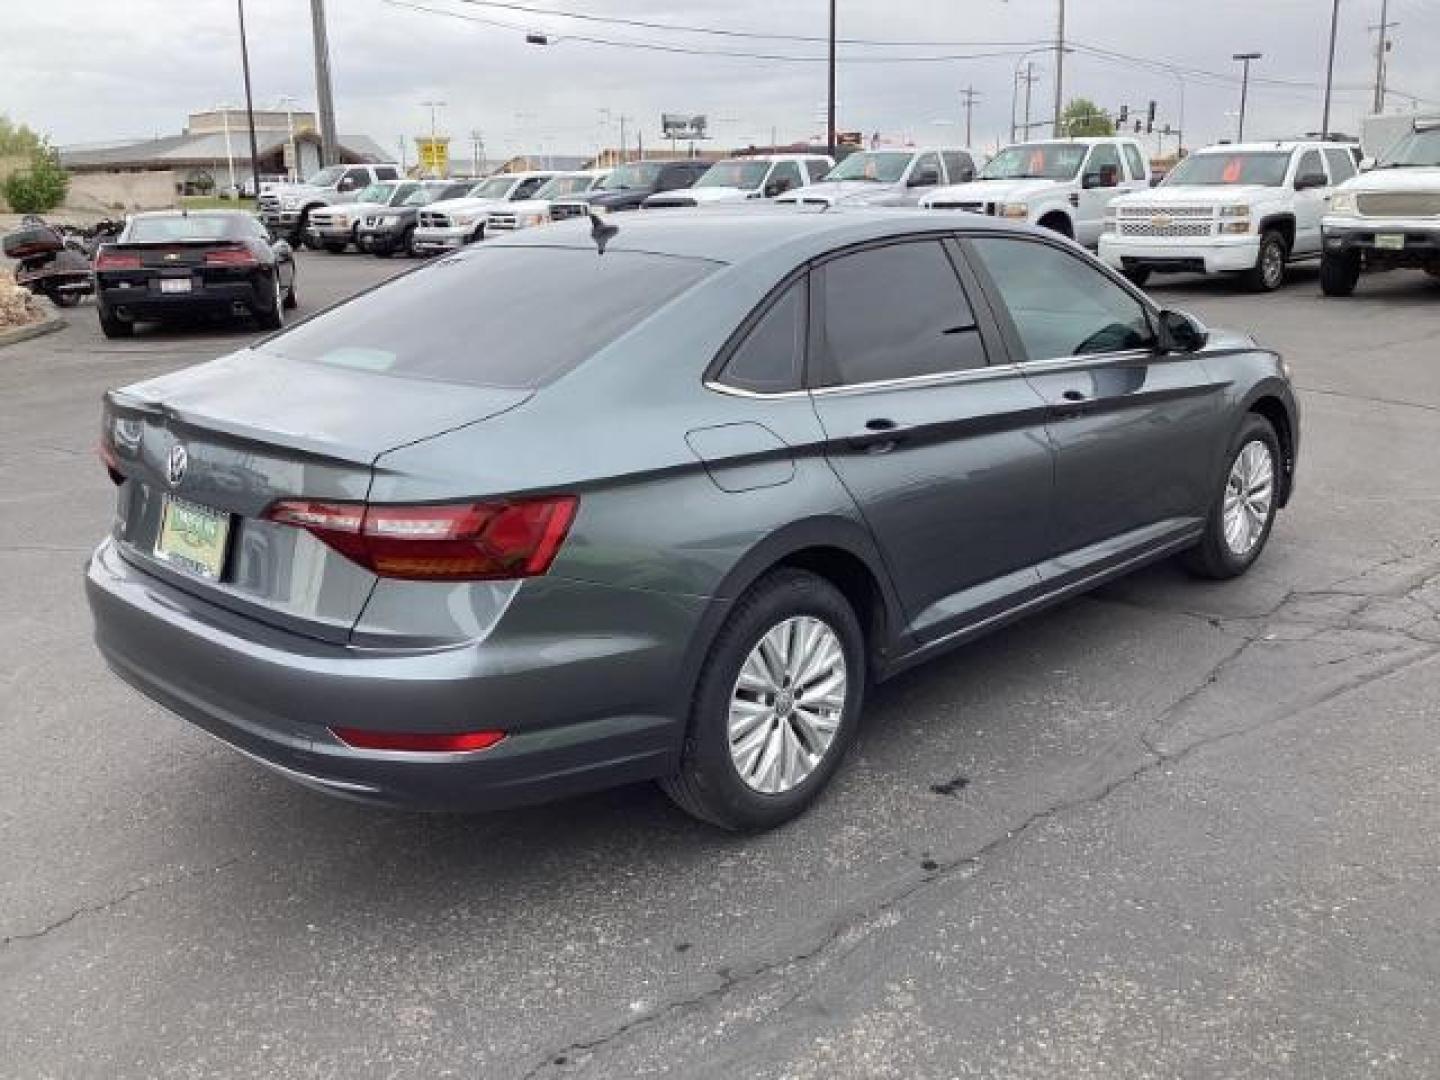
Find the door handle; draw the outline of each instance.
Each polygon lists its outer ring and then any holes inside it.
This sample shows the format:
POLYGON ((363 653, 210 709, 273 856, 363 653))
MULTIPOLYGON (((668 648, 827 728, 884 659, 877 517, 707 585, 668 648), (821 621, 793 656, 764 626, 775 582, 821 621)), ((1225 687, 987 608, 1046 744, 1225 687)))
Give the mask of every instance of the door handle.
POLYGON ((1087 401, 1089 397, 1082 391, 1074 389, 1069 389, 1063 392, 1062 397, 1065 401, 1075 403, 1087 401))
POLYGON ((1078 417, 1086 413, 1094 403, 1093 399, 1083 391, 1071 388, 1062 392, 1060 401, 1050 405, 1048 412, 1052 418, 1061 419, 1078 417))
POLYGON ((872 418, 865 423, 863 433, 852 436, 847 440, 850 446, 870 454, 887 453, 905 438, 907 432, 894 420, 887 418, 872 418))

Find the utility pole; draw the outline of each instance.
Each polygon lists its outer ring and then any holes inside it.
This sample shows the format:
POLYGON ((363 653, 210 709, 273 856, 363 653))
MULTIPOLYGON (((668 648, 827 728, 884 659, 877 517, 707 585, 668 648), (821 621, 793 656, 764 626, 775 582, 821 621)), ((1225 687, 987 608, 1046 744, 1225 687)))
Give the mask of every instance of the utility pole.
POLYGON ((484 175, 485 160, 483 135, 480 130, 476 129, 471 131, 470 135, 472 143, 474 174, 479 177, 484 175))
POLYGON ((1396 22, 1387 21, 1388 9, 1388 0, 1381 0, 1381 13, 1379 26, 1372 26, 1368 29, 1378 32, 1377 54, 1373 112, 1377 114, 1383 113, 1385 104, 1386 58, 1390 43, 1388 35, 1388 30, 1400 25, 1396 22))
POLYGON ((400 171, 403 177, 406 172, 407 167, 406 160, 406 138, 402 133, 397 140, 400 153, 399 157, 400 171))
POLYGON ((1237 142, 1243 142, 1248 93, 1248 75, 1251 61, 1261 58, 1263 54, 1255 52, 1233 54, 1232 59, 1243 62, 1242 89, 1238 121, 1237 142))
POLYGON ((829 11, 828 67, 827 134, 828 155, 834 160, 837 150, 836 103, 836 0, 830 0, 829 11))
POLYGON ((243 71, 252 173, 253 196, 258 198, 260 189, 258 155, 253 109, 253 103, 244 17, 244 0, 237 0, 243 71))
POLYGON ((293 108, 297 103, 295 99, 288 95, 281 95, 277 100, 277 104, 286 107, 288 141, 290 164, 286 170, 289 179, 293 180, 298 179, 298 148, 295 142, 295 137, 293 115, 293 108))
POLYGON ((1058 0, 1058 13, 1055 50, 1055 90, 1053 124, 1053 133, 1055 138, 1062 138, 1062 117, 1064 105, 1063 98, 1063 69, 1065 50, 1065 27, 1066 5, 1065 0, 1058 0))
POLYGON ((972 123, 973 105, 978 96, 979 96, 972 85, 960 92, 965 101, 965 146, 970 147, 972 143, 972 123))
POLYGON ((336 164, 338 157, 338 138, 336 131, 330 64, 324 7, 324 0, 310 0, 312 19, 312 33, 317 94, 317 105, 321 139, 320 162, 322 166, 336 164))
POLYGON ((1333 86, 1333 79, 1340 0, 1333 0, 1332 13, 1330 28, 1328 56, 1321 132, 1322 138, 1328 140, 1333 86))
POLYGON ((1033 73, 1033 61, 1027 61, 1026 65, 1024 105, 1024 124, 1021 136, 1022 140, 1028 139, 1031 126, 1031 94, 1033 84, 1038 80, 1038 76, 1033 73))

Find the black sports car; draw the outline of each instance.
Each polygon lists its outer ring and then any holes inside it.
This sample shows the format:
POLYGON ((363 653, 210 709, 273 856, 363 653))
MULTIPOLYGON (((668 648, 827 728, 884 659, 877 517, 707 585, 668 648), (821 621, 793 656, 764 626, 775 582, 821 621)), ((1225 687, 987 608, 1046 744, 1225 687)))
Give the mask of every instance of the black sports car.
POLYGON ((283 326, 284 309, 296 307, 296 271, 293 250, 286 240, 272 240, 256 216, 240 211, 162 211, 133 215, 115 242, 101 247, 94 261, 100 326, 108 338, 130 336, 136 322, 159 321, 194 314, 251 314, 268 330, 283 326))

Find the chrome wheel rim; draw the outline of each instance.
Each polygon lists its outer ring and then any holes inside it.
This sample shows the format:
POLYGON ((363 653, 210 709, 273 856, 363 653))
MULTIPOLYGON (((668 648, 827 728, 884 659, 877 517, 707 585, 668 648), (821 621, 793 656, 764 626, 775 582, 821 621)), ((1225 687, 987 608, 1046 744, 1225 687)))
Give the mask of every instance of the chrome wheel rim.
POLYGON ((283 294, 280 279, 280 274, 277 266, 274 281, 274 308, 277 321, 283 321, 284 316, 283 299, 283 294))
POLYGON ((744 784, 763 794, 781 794, 804 782, 826 757, 839 730, 846 699, 848 676, 843 647, 837 634, 828 624, 812 616, 795 616, 775 625, 761 637, 744 661, 732 690, 728 719, 728 745, 733 765, 744 784))
POLYGON ((1284 254, 1282 248, 1276 243, 1267 244, 1262 255, 1262 270, 1266 284, 1272 287, 1278 287, 1283 276, 1284 268, 1284 254))
POLYGON ((1273 502, 1275 477, 1274 458, 1267 444, 1259 440, 1253 440, 1244 446, 1234 460, 1226 484, 1223 509, 1224 538, 1228 549, 1237 557, 1247 556, 1258 545, 1268 523, 1273 502))

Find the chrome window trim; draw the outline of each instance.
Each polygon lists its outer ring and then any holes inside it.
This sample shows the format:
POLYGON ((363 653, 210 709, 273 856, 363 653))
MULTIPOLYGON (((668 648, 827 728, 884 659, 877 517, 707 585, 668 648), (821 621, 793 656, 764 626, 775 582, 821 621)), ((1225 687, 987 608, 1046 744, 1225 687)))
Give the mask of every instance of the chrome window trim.
POLYGON ((990 378, 997 378, 1021 373, 1019 364, 1005 363, 955 371, 857 383, 781 392, 763 392, 744 390, 712 380, 704 382, 706 388, 720 393, 748 399, 778 400, 808 396, 826 396, 838 394, 909 388, 931 385, 943 385, 985 381, 990 378))

